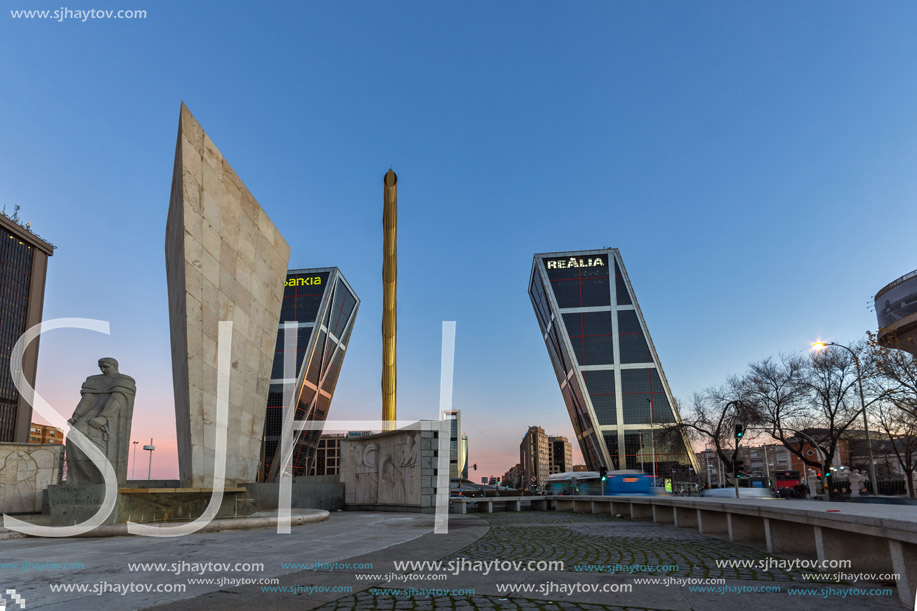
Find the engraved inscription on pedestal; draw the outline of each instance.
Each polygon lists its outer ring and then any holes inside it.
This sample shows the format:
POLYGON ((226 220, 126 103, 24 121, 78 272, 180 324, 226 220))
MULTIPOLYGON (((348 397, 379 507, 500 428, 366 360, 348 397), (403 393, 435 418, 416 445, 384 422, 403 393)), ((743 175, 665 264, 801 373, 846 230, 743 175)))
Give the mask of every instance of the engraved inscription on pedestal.
MULTIPOLYGON (((95 515, 104 500, 105 484, 89 484, 85 485, 71 484, 69 485, 52 486, 48 488, 52 526, 67 526, 82 523, 95 515)), ((112 513, 103 524, 113 524, 117 513, 117 507, 112 513)))

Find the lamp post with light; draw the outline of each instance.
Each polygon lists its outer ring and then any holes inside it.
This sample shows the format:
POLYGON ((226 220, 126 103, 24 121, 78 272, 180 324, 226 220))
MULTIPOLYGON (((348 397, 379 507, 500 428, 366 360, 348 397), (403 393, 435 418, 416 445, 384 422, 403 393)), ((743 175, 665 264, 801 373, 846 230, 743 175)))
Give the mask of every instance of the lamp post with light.
POLYGON ((877 482, 874 457, 870 439, 870 435, 865 401, 862 383, 862 374, 859 359, 855 352, 847 346, 833 342, 816 342, 812 344, 813 348, 819 351, 830 346, 840 347, 848 351, 853 357, 857 373, 857 378, 861 408, 863 413, 865 438, 868 452, 871 484, 873 495, 878 495, 877 482))

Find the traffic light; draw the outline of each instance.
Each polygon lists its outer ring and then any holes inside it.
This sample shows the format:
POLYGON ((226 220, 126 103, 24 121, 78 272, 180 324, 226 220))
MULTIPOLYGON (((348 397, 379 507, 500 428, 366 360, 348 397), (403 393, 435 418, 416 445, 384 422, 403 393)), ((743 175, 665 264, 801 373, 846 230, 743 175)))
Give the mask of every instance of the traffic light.
POLYGON ((475 470, 475 472, 478 468, 476 463, 474 464, 473 465, 473 470, 475 470))
POLYGON ((607 475, 608 471, 606 467, 601 467, 600 470, 600 480, 603 482, 607 481, 607 475))
POLYGON ((737 477, 743 477, 746 475, 744 471, 744 460, 735 460, 734 463, 734 471, 737 477))
POLYGON ((740 423, 736 423, 734 426, 734 435, 737 440, 742 438, 744 435, 744 425, 740 423))

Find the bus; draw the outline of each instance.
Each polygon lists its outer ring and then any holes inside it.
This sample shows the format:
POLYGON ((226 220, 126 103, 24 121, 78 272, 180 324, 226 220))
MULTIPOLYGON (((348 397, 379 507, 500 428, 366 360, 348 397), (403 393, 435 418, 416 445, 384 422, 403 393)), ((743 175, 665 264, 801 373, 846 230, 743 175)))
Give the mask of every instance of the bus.
POLYGON ((642 496, 655 494, 654 485, 654 477, 637 470, 620 470, 608 472, 605 490, 608 495, 616 496, 627 495, 637 495, 642 496))
POLYGON ((774 490, 778 491, 784 488, 793 488, 802 483, 802 479, 798 470, 774 471, 774 490))
POLYGON ((546 493, 550 495, 601 495, 602 491, 599 472, 590 471, 584 471, 582 472, 567 472, 550 475, 547 480, 546 487, 546 493))
POLYGON ((607 495, 654 495, 653 483, 654 477, 635 470, 619 470, 609 472, 603 489, 599 473, 594 471, 578 472, 568 472, 550 475, 547 480, 546 493, 552 495, 592 495, 596 496, 607 495))

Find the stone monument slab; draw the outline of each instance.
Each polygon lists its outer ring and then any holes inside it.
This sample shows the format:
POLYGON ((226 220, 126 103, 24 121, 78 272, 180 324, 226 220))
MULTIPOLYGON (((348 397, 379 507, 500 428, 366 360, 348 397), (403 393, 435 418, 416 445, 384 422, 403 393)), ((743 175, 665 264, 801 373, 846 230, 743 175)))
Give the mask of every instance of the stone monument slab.
POLYGON ((290 246, 185 105, 181 105, 165 245, 180 478, 184 487, 212 487, 215 451, 218 322, 233 321, 226 473, 226 485, 256 481, 266 406, 290 246))
MULTIPOLYGON (((341 456, 340 481, 344 484, 346 505, 351 509, 392 510, 430 512, 434 510, 438 476, 437 454, 439 421, 420 421, 414 425, 393 431, 367 436, 351 438, 341 440, 341 456)), ((444 485, 448 487, 448 476, 444 485)))

